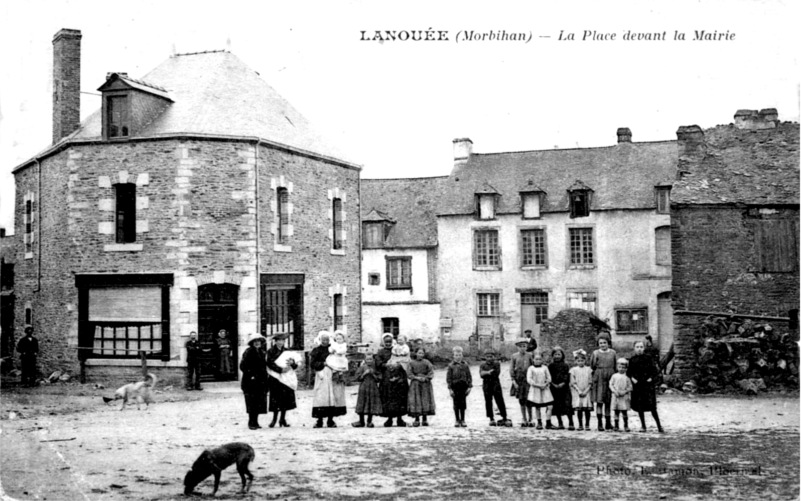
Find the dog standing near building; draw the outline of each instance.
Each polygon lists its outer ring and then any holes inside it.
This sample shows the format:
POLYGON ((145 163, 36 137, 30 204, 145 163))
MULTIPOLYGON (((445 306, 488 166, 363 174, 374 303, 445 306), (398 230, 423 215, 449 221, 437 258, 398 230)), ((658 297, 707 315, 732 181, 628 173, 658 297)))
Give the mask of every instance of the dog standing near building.
POLYGON ((135 401, 137 405, 137 411, 143 402, 148 409, 149 404, 153 402, 152 391, 158 380, 154 374, 148 372, 146 380, 124 385, 116 390, 113 398, 103 397, 105 403, 109 403, 116 400, 122 400, 121 411, 125 408, 126 404, 135 401))
POLYGON ((216 495, 220 482, 221 472, 229 466, 235 463, 242 482, 241 494, 248 493, 254 477, 248 467, 255 457, 254 449, 248 444, 237 442, 232 442, 213 449, 208 449, 203 451, 187 473, 184 480, 184 495, 191 495, 197 485, 210 476, 214 475, 214 485, 212 496, 216 495))

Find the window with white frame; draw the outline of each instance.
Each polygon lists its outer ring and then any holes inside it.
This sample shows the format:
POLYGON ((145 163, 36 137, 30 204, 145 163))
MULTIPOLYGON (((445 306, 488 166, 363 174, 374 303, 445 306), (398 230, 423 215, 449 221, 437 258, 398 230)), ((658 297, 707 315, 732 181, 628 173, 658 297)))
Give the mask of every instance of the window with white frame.
POLYGON ((334 323, 333 327, 335 331, 343 327, 344 323, 344 297, 342 293, 338 293, 333 295, 333 319, 334 323))
POLYGON ((521 255, 522 259, 521 266, 547 266, 547 256, 545 236, 545 229, 525 229, 521 231, 521 255))
POLYGON ((597 292, 593 291, 568 291, 567 296, 567 307, 581 309, 592 312, 592 313, 597 315, 598 312, 597 307, 597 292))
POLYGON ((343 247, 343 228, 342 205, 342 198, 334 198, 332 204, 332 221, 333 237, 332 248, 335 250, 341 250, 343 247))
POLYGON ((570 265, 590 265, 595 264, 593 245, 593 228, 569 228, 570 260, 570 265))
POLYGON ((363 246, 365 249, 380 248, 384 245, 384 222, 365 222, 363 225, 363 246))
POLYGON ((277 211, 277 243, 282 244, 288 243, 290 230, 289 190, 283 186, 276 189, 277 195, 276 207, 277 211))
POLYGON ((498 234, 498 230, 492 229, 483 229, 479 230, 475 230, 473 234, 473 259, 474 269, 501 269, 501 265, 500 256, 501 252, 498 234))
POLYGON ((541 214, 541 192, 529 192, 521 194, 523 209, 523 219, 533 219, 540 218, 541 214))
POLYGON ((116 208, 115 213, 115 227, 116 243, 133 243, 136 239, 136 185, 132 183, 120 183, 115 185, 116 208))
POLYGON ((477 293, 477 316, 482 317, 495 317, 500 316, 500 293, 477 293))

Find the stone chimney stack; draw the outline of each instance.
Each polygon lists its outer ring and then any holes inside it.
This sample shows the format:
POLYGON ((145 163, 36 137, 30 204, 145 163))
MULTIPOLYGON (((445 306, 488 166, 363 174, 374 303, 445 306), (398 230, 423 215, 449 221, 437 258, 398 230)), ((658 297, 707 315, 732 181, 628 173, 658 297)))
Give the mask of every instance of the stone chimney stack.
POLYGON ((80 41, 82 37, 80 30, 62 29, 53 37, 53 54, 54 58, 53 71, 53 143, 56 143, 76 130, 80 125, 80 66, 81 50, 80 41))
POLYGON ((456 164, 460 164, 465 163, 469 160, 472 153, 472 149, 473 143, 469 138, 458 138, 453 140, 454 162, 456 164))
POLYGON ((630 129, 625 127, 623 128, 617 128, 617 135, 618 143, 631 143, 632 133, 630 129))
POLYGON ((778 123, 778 111, 774 108, 769 108, 758 111, 745 109, 738 110, 734 116, 735 125, 738 129, 753 130, 758 130, 775 128, 778 123))

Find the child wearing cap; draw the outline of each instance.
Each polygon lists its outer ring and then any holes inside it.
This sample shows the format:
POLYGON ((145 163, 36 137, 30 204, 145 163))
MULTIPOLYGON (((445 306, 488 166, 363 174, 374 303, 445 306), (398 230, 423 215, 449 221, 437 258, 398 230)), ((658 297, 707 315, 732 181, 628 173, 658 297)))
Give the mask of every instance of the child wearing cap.
POLYGON ((618 372, 612 375, 610 379, 609 386, 612 394, 611 401, 611 408, 615 410, 614 430, 619 432, 619 419, 621 413, 624 421, 624 428, 626 432, 629 432, 627 411, 630 409, 630 404, 631 394, 633 387, 631 380, 626 374, 628 366, 628 360, 624 358, 620 358, 617 362, 617 368, 618 372))
POLYGON ((532 411, 531 407, 527 405, 529 386, 527 380, 527 373, 528 369, 531 365, 531 354, 527 351, 528 343, 528 339, 520 339, 515 343, 518 348, 518 352, 512 355, 511 361, 510 372, 512 377, 513 393, 517 396, 521 411, 523 421, 520 427, 532 427, 532 411))
POLYGON ((590 430, 590 422, 592 407, 592 403, 590 399, 590 393, 592 385, 592 370, 586 364, 587 354, 582 348, 572 353, 578 365, 570 369, 570 385, 572 397, 572 406, 577 415, 578 421, 578 429, 584 431, 585 427, 582 423, 582 414, 586 423, 586 430, 590 430))
POLYGON ((489 426, 511 426, 511 422, 507 418, 506 409, 501 386, 499 378, 500 374, 500 363, 495 360, 495 354, 492 350, 485 352, 485 362, 479 367, 479 373, 483 381, 482 386, 485 403, 486 414, 490 421, 489 426), (494 399, 502 419, 497 424, 494 418, 493 399, 494 399))
POLYGON ((454 412, 456 420, 455 427, 466 427, 465 421, 466 399, 471 390, 472 384, 472 377, 469 366, 463 359, 463 349, 459 346, 453 347, 453 361, 448 366, 446 378, 448 388, 454 404, 454 412))

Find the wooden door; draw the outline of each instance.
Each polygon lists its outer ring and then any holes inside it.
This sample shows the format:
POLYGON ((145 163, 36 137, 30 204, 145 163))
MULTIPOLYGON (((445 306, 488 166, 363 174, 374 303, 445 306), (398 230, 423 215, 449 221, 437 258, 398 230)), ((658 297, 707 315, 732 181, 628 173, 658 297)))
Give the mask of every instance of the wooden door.
POLYGON ((198 287, 198 339, 201 348, 200 365, 201 381, 215 381, 236 380, 238 363, 237 358, 238 333, 237 328, 238 321, 237 310, 238 286, 230 284, 209 284, 198 287), (222 357, 217 340, 219 333, 222 329, 226 329, 230 347, 230 372, 223 371, 224 365, 221 361, 222 357))

